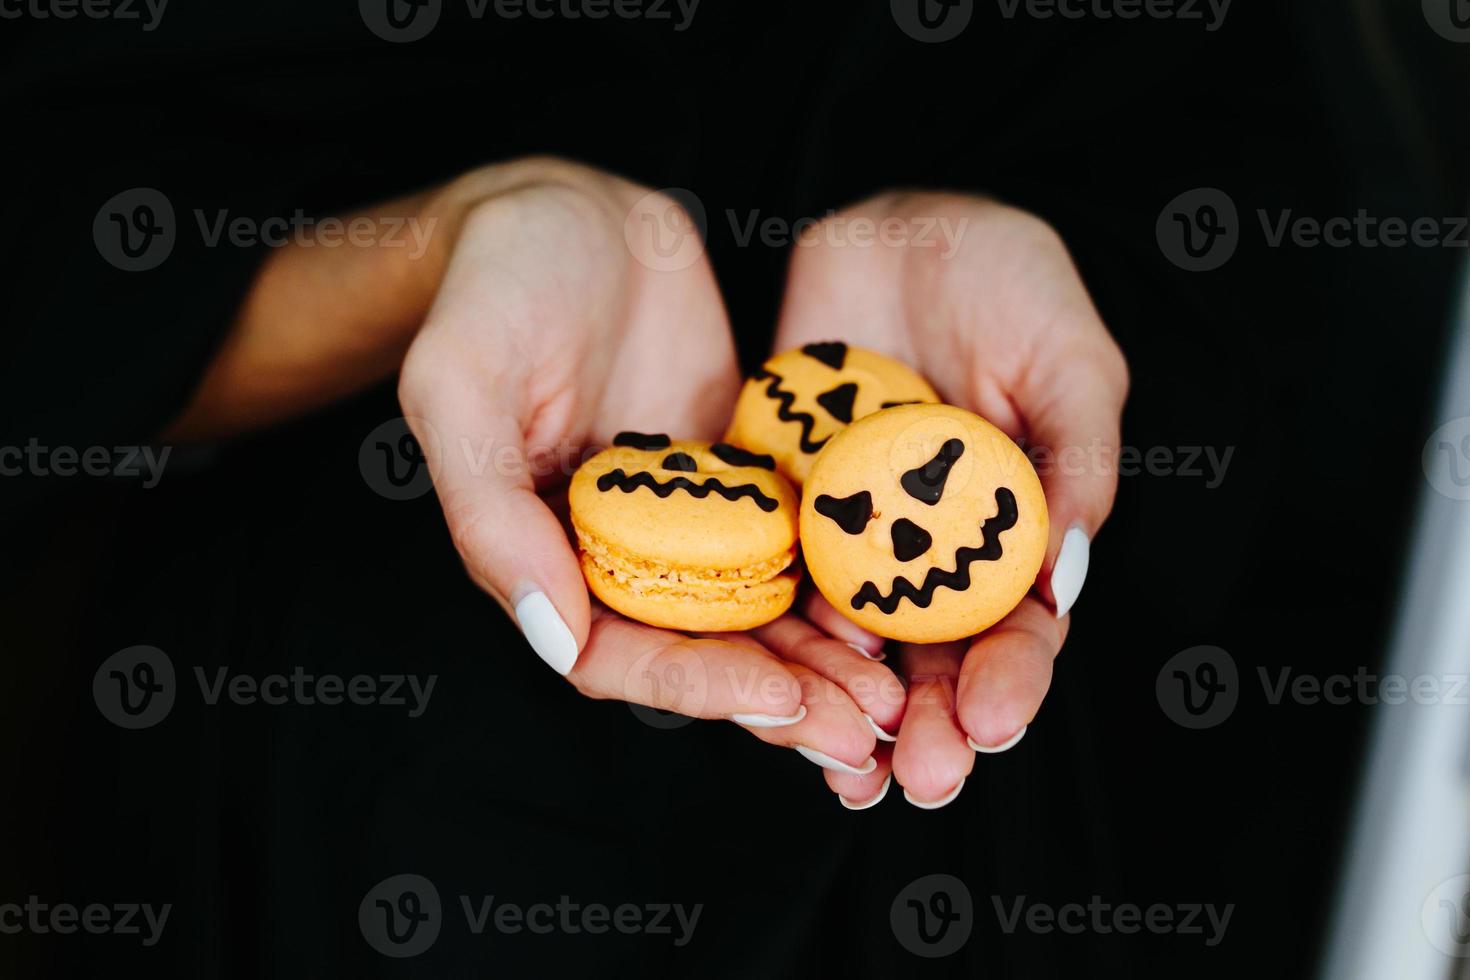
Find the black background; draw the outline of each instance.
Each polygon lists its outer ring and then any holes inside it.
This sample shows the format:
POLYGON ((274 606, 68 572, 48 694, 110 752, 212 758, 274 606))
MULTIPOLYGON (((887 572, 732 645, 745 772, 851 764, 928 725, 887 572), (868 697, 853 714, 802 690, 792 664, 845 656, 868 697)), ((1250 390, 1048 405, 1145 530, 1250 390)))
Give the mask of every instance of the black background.
POLYGON ((621 703, 586 703, 544 667, 460 569, 432 495, 395 503, 372 492, 356 462, 366 433, 399 414, 390 383, 310 418, 206 450, 176 450, 163 481, 4 478, 4 681, 0 685, 0 901, 173 903, 163 941, 150 950, 123 936, 0 936, 0 970, 8 976, 522 976, 536 974, 747 976, 942 974, 994 977, 1307 975, 1328 914, 1368 716, 1364 707, 1267 703, 1256 668, 1326 676, 1380 663, 1433 412, 1460 249, 1268 248, 1254 214, 1445 216, 1464 213, 1466 51, 1429 30, 1416 4, 1236 3, 1217 32, 1200 22, 1007 19, 985 2, 959 39, 923 45, 898 30, 886 3, 764 5, 704 0, 686 32, 667 21, 473 20, 453 1, 429 39, 389 45, 366 30, 352 2, 173 3, 152 33, 131 22, 3 20, 6 127, 0 433, 4 445, 122 445, 146 440, 183 404, 261 256, 187 240, 159 270, 123 274, 101 261, 90 233, 100 203, 134 185, 164 189, 182 216, 195 206, 254 216, 328 213, 432 184, 478 164, 531 152, 570 155, 654 186, 692 189, 709 213, 709 248, 749 368, 766 353, 788 254, 734 239, 729 217, 819 215, 888 186, 932 186, 990 193, 1037 212, 1059 228, 1133 370, 1124 439, 1129 446, 1234 448, 1221 485, 1179 475, 1125 477, 1046 704, 1016 750, 981 760, 956 804, 918 812, 897 793, 866 813, 842 811, 812 765, 721 724, 652 728, 621 703), (192 669, 439 675, 424 717, 386 708, 202 706, 192 669), (694 942, 681 949, 661 936, 469 935, 457 905, 461 893, 513 902, 704 903, 694 942), (1225 941, 1210 948, 1199 935, 1003 934, 991 901, 1234 904, 1225 941), (183 680, 179 704, 157 728, 123 732, 102 718, 91 698, 92 672, 112 652, 137 643, 167 650, 183 680), (379 879, 406 871, 433 879, 446 905, 446 927, 430 952, 401 962, 374 953, 357 930, 357 903, 379 879), (1240 208, 1242 245, 1221 270, 1185 273, 1160 254, 1154 222, 1171 197, 1199 185, 1223 188, 1240 208), (1153 681, 1169 656, 1200 643, 1228 649, 1244 678, 1239 708, 1218 728, 1188 732, 1159 710, 1153 681), (975 900, 974 934, 956 956, 922 961, 894 940, 888 906, 908 881, 938 871, 960 876, 975 900))

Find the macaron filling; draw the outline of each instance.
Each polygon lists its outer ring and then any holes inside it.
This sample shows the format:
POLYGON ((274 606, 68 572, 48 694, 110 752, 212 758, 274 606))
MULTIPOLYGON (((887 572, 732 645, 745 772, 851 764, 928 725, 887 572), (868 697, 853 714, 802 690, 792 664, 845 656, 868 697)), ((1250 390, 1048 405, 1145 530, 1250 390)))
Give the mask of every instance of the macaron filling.
POLYGON ((585 558, 583 567, 620 588, 630 590, 641 597, 723 602, 768 602, 773 588, 785 589, 786 583, 779 580, 795 559, 797 549, 794 545, 772 558, 734 568, 694 568, 636 555, 610 546, 577 524, 575 528, 585 558))

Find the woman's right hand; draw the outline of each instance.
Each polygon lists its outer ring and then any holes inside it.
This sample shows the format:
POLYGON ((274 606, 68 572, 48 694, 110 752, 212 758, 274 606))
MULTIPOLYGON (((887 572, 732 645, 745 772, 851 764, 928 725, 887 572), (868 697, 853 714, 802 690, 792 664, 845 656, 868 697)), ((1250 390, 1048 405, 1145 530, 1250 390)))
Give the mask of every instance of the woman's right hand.
POLYGON ((780 638, 781 658, 750 635, 693 637, 632 622, 590 601, 576 554, 550 501, 589 449, 607 444, 618 430, 668 432, 682 438, 718 439, 740 384, 727 318, 699 236, 675 201, 619 178, 564 161, 531 159, 479 170, 449 185, 435 203, 436 210, 460 215, 439 290, 402 366, 398 396, 426 456, 452 538, 471 577, 512 615, 536 653, 589 697, 620 699, 696 717, 733 719, 770 743, 813 750, 828 768, 866 769, 876 746, 873 724, 896 729, 903 707, 903 689, 889 669, 795 621, 766 629, 780 638))

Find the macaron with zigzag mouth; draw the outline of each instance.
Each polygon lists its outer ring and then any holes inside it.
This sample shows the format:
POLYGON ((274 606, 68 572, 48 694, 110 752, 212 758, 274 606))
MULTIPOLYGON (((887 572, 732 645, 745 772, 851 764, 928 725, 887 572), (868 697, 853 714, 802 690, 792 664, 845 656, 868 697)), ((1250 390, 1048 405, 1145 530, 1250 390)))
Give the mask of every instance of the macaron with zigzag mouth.
POLYGON ((1040 568, 1048 541, 1048 510, 1040 480, 1025 454, 1004 432, 968 411, 949 405, 913 405, 877 412, 840 431, 818 457, 805 486, 800 521, 801 546, 813 582, 835 608, 857 624, 881 636, 906 642, 933 643, 969 638, 999 621, 1025 597, 1040 568))
POLYGON ((774 459, 727 444, 672 440, 667 435, 619 433, 612 446, 589 459, 574 474, 569 491, 571 518, 579 542, 581 567, 590 589, 604 604, 633 619, 659 627, 691 631, 733 631, 753 628, 778 617, 792 605, 799 575, 795 569, 798 499, 791 485, 775 471, 774 459))
POLYGON ((799 486, 806 480, 817 455, 832 437, 849 424, 872 413, 902 404, 939 402, 938 394, 917 372, 893 358, 838 341, 814 343, 773 356, 743 385, 726 438, 733 443, 773 456, 781 473, 799 486))

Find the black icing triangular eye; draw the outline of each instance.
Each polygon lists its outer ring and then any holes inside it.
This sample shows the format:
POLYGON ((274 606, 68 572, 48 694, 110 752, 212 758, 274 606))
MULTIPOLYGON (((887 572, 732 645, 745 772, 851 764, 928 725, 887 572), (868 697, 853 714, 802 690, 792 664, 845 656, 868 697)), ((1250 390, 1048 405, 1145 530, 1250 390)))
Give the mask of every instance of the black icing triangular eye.
POLYGON ((671 444, 670 436, 663 434, 646 434, 628 431, 617 433, 613 440, 613 446, 649 451, 669 448, 671 444))
POLYGON ((882 402, 880 408, 884 409, 906 405, 921 404, 920 400, 903 400, 899 401, 886 401, 882 402))
POLYGON ((844 365, 848 348, 844 342, 820 342, 807 344, 801 348, 802 353, 822 362, 835 370, 840 370, 844 365))
POLYGON ((725 443, 721 442, 711 445, 711 453, 730 466, 741 467, 755 467, 775 471, 775 462, 773 456, 766 454, 756 454, 725 443))
POLYGON ((906 471, 900 479, 901 486, 911 497, 929 505, 935 505, 940 499, 953 464, 960 458, 964 451, 964 444, 958 439, 948 439, 933 458, 919 467, 906 471))
POLYGON ((832 520, 847 534, 856 535, 862 533, 873 513, 871 494, 866 490, 844 498, 835 498, 828 495, 819 495, 814 502, 816 512, 832 520))
POLYGON ((817 396, 816 401, 834 418, 844 423, 850 423, 852 419, 852 411, 857 388, 856 383, 845 383, 817 396))
POLYGON ((663 470, 686 472, 697 472, 697 463, 691 456, 681 452, 675 452, 665 457, 660 464, 663 470))
POLYGON ((905 518, 899 518, 892 525, 891 532, 894 554, 899 561, 907 562, 925 553, 932 544, 932 537, 925 529, 905 518))

